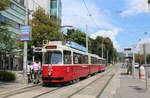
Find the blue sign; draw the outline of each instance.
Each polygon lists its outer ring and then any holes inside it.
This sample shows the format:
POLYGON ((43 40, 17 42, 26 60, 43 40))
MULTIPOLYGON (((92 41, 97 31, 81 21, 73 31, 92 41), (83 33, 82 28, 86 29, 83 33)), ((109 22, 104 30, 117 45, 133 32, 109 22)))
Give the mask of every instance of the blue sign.
POLYGON ((71 47, 79 50, 82 51, 86 52, 87 50, 84 46, 80 45, 79 44, 74 42, 70 42, 69 45, 71 47))
POLYGON ((31 26, 26 26, 28 25, 24 26, 21 26, 21 28, 20 39, 24 41, 26 40, 26 41, 31 39, 31 26))

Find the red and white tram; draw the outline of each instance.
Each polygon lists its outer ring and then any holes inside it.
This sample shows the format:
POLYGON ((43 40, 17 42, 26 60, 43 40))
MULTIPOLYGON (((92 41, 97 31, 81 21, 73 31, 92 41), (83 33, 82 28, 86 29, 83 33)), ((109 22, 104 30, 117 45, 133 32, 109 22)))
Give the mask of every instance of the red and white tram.
POLYGON ((99 56, 82 51, 79 49, 72 48, 72 47, 59 41, 52 41, 45 44, 44 45, 42 50, 43 52, 43 56, 42 73, 42 79, 43 83, 49 83, 47 82, 57 83, 61 83, 70 81, 78 79, 82 77, 86 77, 87 76, 98 72, 105 71, 106 67, 106 63, 105 59, 99 57, 99 56))

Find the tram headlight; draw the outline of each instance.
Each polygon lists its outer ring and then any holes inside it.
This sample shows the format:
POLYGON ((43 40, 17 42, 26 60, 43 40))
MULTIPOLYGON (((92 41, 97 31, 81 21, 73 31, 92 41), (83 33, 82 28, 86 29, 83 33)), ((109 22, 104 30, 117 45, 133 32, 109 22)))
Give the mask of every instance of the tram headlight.
POLYGON ((49 77, 52 73, 50 72, 48 72, 49 77))

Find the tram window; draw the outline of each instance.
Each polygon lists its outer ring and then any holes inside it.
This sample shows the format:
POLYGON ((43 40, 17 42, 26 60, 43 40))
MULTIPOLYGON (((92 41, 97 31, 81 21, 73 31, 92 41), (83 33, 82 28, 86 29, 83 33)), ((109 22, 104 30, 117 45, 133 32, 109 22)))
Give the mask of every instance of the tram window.
POLYGON ((98 64, 101 64, 101 60, 99 58, 98 60, 98 64))
POLYGON ((91 57, 91 64, 98 64, 98 59, 94 57, 91 57))
POLYGON ((88 64, 88 56, 86 55, 83 56, 84 59, 83 60, 84 64, 88 64))
POLYGON ((49 53, 44 53, 44 60, 43 58, 44 62, 42 63, 46 64, 49 64, 49 53))
POLYGON ((94 57, 91 57, 91 64, 94 64, 94 57))
POLYGON ((104 60, 102 60, 102 64, 106 64, 106 61, 104 60))
POLYGON ((82 56, 81 58, 82 55, 77 53, 73 53, 73 63, 76 64, 81 64, 81 60, 82 56))
POLYGON ((71 52, 69 51, 65 51, 63 52, 64 54, 64 58, 63 56, 64 64, 72 64, 71 52))
POLYGON ((44 64, 62 64, 62 56, 61 52, 46 52, 44 55, 44 64))

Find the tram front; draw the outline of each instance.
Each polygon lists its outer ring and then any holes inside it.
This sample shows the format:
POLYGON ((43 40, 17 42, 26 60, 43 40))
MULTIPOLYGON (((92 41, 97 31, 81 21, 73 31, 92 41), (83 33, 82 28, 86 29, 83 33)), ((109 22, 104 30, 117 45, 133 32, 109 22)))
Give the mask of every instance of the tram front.
POLYGON ((61 50, 56 47, 58 46, 46 46, 43 53, 43 57, 42 72, 42 78, 43 82, 63 82, 64 79, 61 73, 62 73, 62 69, 61 68, 63 64, 62 52, 61 50))

